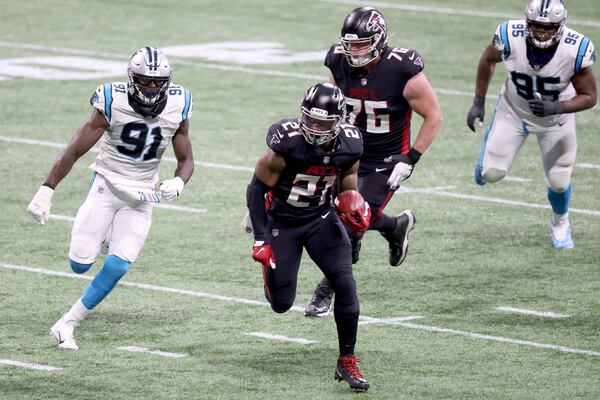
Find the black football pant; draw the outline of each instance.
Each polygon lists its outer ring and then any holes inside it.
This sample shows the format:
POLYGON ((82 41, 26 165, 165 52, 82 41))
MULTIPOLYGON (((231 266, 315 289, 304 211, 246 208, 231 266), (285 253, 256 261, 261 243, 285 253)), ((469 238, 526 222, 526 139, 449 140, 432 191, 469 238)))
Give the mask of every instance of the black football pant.
POLYGON ((297 278, 302 254, 304 249, 330 282, 335 294, 334 307, 334 315, 337 327, 341 355, 353 354, 357 333, 359 310, 359 303, 356 291, 356 285, 352 272, 350 242, 346 231, 333 208, 303 225, 295 227, 277 221, 270 217, 267 230, 268 240, 274 253, 276 269, 262 267, 265 284, 265 295, 275 312, 284 313, 292 307, 296 294, 297 278))

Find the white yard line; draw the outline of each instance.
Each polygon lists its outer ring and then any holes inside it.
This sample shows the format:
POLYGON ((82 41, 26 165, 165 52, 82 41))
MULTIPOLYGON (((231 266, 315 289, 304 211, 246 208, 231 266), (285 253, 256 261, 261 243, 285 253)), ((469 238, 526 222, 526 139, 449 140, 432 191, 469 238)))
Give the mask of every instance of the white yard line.
POLYGON ((400 322, 395 324, 407 328, 427 331, 430 332, 447 334, 463 336, 475 339, 491 341, 502 343, 506 343, 542 349, 555 350, 561 352, 579 354, 597 357, 600 357, 600 352, 582 349, 572 348, 553 344, 549 344, 532 341, 509 338, 505 337, 488 335, 465 331, 424 325, 400 322))
MULTIPOLYGON (((474 17, 486 17, 504 19, 524 19, 523 14, 515 14, 511 12, 491 12, 485 11, 443 7, 428 6, 408 4, 403 4, 384 2, 365 1, 355 0, 319 0, 322 2, 340 4, 361 5, 384 8, 395 9, 406 11, 419 12, 430 14, 455 15, 474 17)), ((592 20, 586 20, 574 19, 568 18, 567 25, 578 25, 596 27, 600 27, 600 21, 592 20)))
POLYGON ((206 213, 207 211, 206 209, 202 209, 175 205, 161 203, 157 204, 156 203, 152 205, 156 208, 178 211, 194 213, 206 213))
MULTIPOLYGON (((416 189, 401 187, 399 191, 410 193, 418 193, 465 199, 469 200, 489 202, 507 205, 543 209, 551 209, 550 205, 544 205, 506 199, 488 197, 471 195, 459 193, 449 192, 444 189, 453 189, 454 185, 435 188, 426 188, 416 189)), ((33 140, 17 137, 0 136, 0 141, 23 144, 44 146, 62 148, 66 145, 53 142, 33 140)), ((249 167, 224 164, 219 164, 208 162, 195 161, 195 165, 200 165, 209 168, 233 170, 238 170, 251 172, 255 169, 249 167)), ((568 212, 577 213, 595 216, 600 216, 600 211, 584 209, 570 208, 568 212)), ((174 158, 164 157, 164 161, 176 161, 174 158)), ((200 213, 205 211, 196 211, 200 213)), ((580 164, 576 164, 578 167, 580 164)))
MULTIPOLYGON (((366 316, 361 316, 361 320, 366 321, 381 321, 382 325, 392 325, 404 327, 410 329, 422 330, 432 332, 463 336, 475 339, 514 344, 536 348, 556 350, 560 352, 581 354, 592 356, 600 356, 600 352, 582 349, 571 348, 563 346, 497 336, 492 336, 471 332, 444 328, 426 325, 416 324, 394 320, 396 318, 378 318, 366 316)), ((207 298, 215 300, 265 307, 271 306, 266 302, 208 293, 132 282, 120 281, 119 285, 162 292, 175 293, 194 297, 207 298)), ((88 280, 94 279, 89 276, 57 271, 41 268, 3 263, 0 262, 0 268, 10 270, 36 273, 44 275, 65 277, 88 280)), ((292 306, 291 311, 303 313, 304 307, 292 306)))
POLYGON ((404 316, 406 317, 383 318, 379 319, 375 318, 366 317, 359 321, 359 325, 378 324, 388 325, 392 325, 398 322, 412 321, 413 320, 423 319, 425 317, 419 316, 404 316))
POLYGON ((582 163, 578 164, 575 165, 581 168, 592 169, 600 169, 600 164, 582 163))
MULTIPOLYGON (((551 205, 530 203, 521 201, 472 195, 445 191, 440 191, 428 189, 418 189, 402 187, 399 190, 403 192, 412 193, 418 193, 435 195, 445 197, 449 197, 477 201, 488 202, 506 205, 542 209, 551 209, 551 205)), ((593 216, 600 217, 600 211, 598 210, 581 209, 575 208, 569 208, 570 213, 590 215, 593 216)))
POLYGON ((37 370, 54 372, 55 371, 61 371, 62 368, 51 366, 31 363, 27 363, 19 361, 7 359, 0 359, 0 365, 3 365, 19 367, 21 368, 37 370))
POLYGON ((143 347, 133 346, 121 346, 116 348, 120 350, 131 352, 140 353, 144 353, 171 358, 182 358, 188 355, 184 353, 165 352, 158 350, 151 349, 143 347))
POLYGON ((318 343, 320 341, 301 338, 295 338, 289 337, 282 335, 273 334, 264 332, 248 332, 250 333, 245 333, 245 335, 257 337, 272 340, 282 341, 295 343, 303 345, 318 343))
MULTIPOLYGON (((328 79, 326 74, 320 75, 316 75, 293 72, 244 67, 234 65, 216 64, 179 60, 175 57, 171 57, 171 64, 203 69, 219 70, 220 71, 245 73, 245 74, 269 76, 299 79, 313 81, 320 81, 328 79)), ((114 53, 92 51, 51 46, 38 45, 34 44, 0 41, 0 47, 16 48, 64 54, 71 54, 76 55, 128 60, 130 56, 114 53)), ((452 96, 465 97, 474 97, 473 91, 466 91, 436 87, 436 93, 452 96)), ((496 99, 498 94, 488 94, 486 97, 490 99, 496 99)))
POLYGON ((503 179, 506 181, 508 181, 520 183, 527 183, 531 182, 531 179, 527 178, 523 178, 514 176, 507 176, 503 179))
MULTIPOLYGON (((32 145, 56 148, 62 149, 66 147, 66 144, 46 141, 27 139, 27 138, 4 136, 0 136, 0 141, 12 143, 32 145)), ((235 170, 252 172, 255 168, 250 167, 231 165, 200 161, 195 161, 194 164, 200 166, 208 168, 231 170, 235 170)), ((162 160, 170 162, 178 162, 174 157, 163 157, 162 160)), ((96 148, 92 148, 89 152, 96 153, 100 151, 96 148)))
POLYGON ((49 220, 55 220, 62 221, 73 222, 75 221, 75 217, 63 215, 54 214, 50 214, 48 217, 49 220))
POLYGON ((559 319, 571 317, 567 314, 558 313, 550 311, 541 311, 526 309, 510 307, 511 306, 501 306, 496 308, 497 310, 507 312, 540 317, 543 317, 559 319))

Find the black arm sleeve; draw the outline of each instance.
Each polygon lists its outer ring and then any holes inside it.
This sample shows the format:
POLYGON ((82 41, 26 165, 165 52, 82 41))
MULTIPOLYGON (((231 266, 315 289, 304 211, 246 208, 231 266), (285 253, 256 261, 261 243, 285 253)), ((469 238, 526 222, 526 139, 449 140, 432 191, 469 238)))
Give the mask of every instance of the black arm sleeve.
POLYGON ((261 181, 254 175, 249 185, 248 185, 246 194, 247 206, 249 210, 250 218, 252 223, 255 241, 266 241, 266 233, 267 217, 265 203, 265 194, 273 189, 261 181))

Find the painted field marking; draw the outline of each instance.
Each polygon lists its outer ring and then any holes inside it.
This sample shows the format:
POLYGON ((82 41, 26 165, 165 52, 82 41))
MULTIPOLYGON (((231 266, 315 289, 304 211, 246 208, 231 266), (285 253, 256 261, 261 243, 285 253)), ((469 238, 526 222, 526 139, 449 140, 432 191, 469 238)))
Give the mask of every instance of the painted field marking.
MULTIPOLYGON (((404 10, 405 11, 419 12, 431 14, 453 15, 497 18, 506 19, 522 19, 524 15, 517 15, 510 12, 491 12, 476 10, 463 9, 444 7, 427 6, 408 4, 401 4, 385 2, 380 2, 353 0, 321 0, 322 2, 338 4, 365 5, 376 7, 404 10)), ((592 20, 569 19, 567 21, 569 25, 579 25, 596 27, 600 27, 600 21, 592 20)))
POLYGON ((273 334, 264 332, 248 332, 250 333, 245 333, 245 335, 257 337, 272 340, 282 341, 296 343, 302 345, 304 345, 318 343, 320 341, 301 338, 294 338, 282 335, 273 334))
POLYGON ((582 163, 580 164, 575 164, 579 167, 589 169, 600 169, 600 164, 582 163))
POLYGON ((160 356, 172 358, 180 358, 188 356, 184 353, 169 352, 165 352, 158 350, 151 349, 143 347, 133 346, 121 346, 116 348, 120 350, 131 352, 139 353, 143 353, 160 356))
MULTIPOLYGON (((551 205, 543 205, 505 199, 471 195, 452 192, 448 192, 447 189, 453 189, 455 186, 444 186, 440 187, 415 189, 400 187, 399 191, 410 193, 418 193, 465 199, 475 201, 489 202, 507 205, 543 209, 551 209, 551 205)), ((64 148, 66 145, 50 142, 33 140, 16 137, 0 136, 0 141, 15 143, 64 148)), ((210 168, 220 169, 239 170, 252 172, 255 168, 241 166, 195 161, 195 164, 210 168)), ((568 212, 577 213, 595 216, 600 216, 600 210, 590 210, 586 209, 570 208, 568 212)), ((175 158, 165 157, 162 160, 175 162, 175 158)), ((578 167, 580 164, 576 164, 578 167)))
POLYGON ((13 366, 28 369, 38 370, 45 371, 53 372, 62 370, 62 368, 51 366, 32 363, 27 363, 15 360, 5 359, 0 359, 0 365, 13 366))
POLYGON ((502 180, 508 181, 520 183, 527 183, 531 182, 531 179, 527 178, 523 178, 514 176, 507 176, 502 180))
POLYGON ((73 222, 75 221, 75 217, 57 214, 50 214, 48 217, 49 220, 65 221, 69 222, 73 222))
MULTIPOLYGON (((572 348, 559 345, 542 343, 499 336, 494 336, 465 331, 399 321, 393 321, 388 318, 378 318, 365 316, 361 316, 361 320, 371 321, 375 320, 380 321, 382 325, 390 325, 399 326, 410 329, 420 330, 437 333, 463 336, 475 339, 482 340, 513 344, 529 347, 554 350, 566 353, 572 353, 600 357, 600 352, 582 349, 572 348)), ((265 307, 271 306, 266 302, 234 297, 195 291, 138 283, 124 281, 120 281, 117 285, 170 293, 175 293, 194 297, 207 298, 222 301, 265 307)), ((93 277, 35 267, 10 264, 0 262, 0 268, 19 271, 30 272, 45 275, 81 279, 91 281, 93 277)), ((304 314, 304 307, 294 306, 290 310, 304 314)))
POLYGON ((511 306, 501 306, 496 308, 497 310, 507 312, 540 317, 554 318, 558 319, 571 317, 570 315, 548 311, 541 311, 526 309, 510 307, 511 306))
MULTIPOLYGON (((236 72, 254 75, 258 75, 299 79, 313 81, 322 81, 327 79, 326 74, 320 75, 316 75, 284 71, 272 70, 257 68, 251 68, 232 65, 195 62, 181 60, 177 60, 176 57, 171 57, 171 64, 195 68, 216 70, 230 72, 236 72)), ((131 57, 129 56, 116 53, 91 51, 61 47, 22 43, 17 43, 0 41, 0 47, 24 49, 57 53, 64 54, 72 54, 82 56, 87 56, 127 60, 131 57)), ((453 96, 472 98, 474 95, 472 91, 464 91, 445 88, 435 87, 436 93, 453 96)), ((493 99, 497 99, 497 94, 488 94, 486 98, 493 99)), ((599 108, 596 105, 594 109, 599 108)))
MULTIPOLYGON (((418 189, 402 187, 398 190, 400 191, 410 193, 419 193, 435 195, 444 197, 448 197, 471 200, 474 201, 488 202, 506 205, 542 209, 551 209, 551 205, 530 203, 522 201, 488 197, 451 192, 426 189, 418 189)), ((598 210, 581 209, 575 208, 569 208, 569 213, 576 213, 600 217, 600 211, 598 210)))
POLYGON ((414 320, 422 319, 425 317, 419 316, 407 316, 403 317, 383 318, 374 318, 366 317, 359 321, 359 325, 377 324, 390 325, 399 322, 411 321, 414 320))

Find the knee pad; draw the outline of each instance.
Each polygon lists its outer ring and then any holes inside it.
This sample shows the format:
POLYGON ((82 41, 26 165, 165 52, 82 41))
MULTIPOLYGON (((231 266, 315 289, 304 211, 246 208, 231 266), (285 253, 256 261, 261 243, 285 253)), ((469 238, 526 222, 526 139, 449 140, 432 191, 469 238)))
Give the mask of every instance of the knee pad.
POLYGON ((78 274, 82 274, 86 272, 90 269, 93 264, 94 263, 86 264, 79 263, 71 259, 69 259, 70 266, 73 272, 74 272, 78 274))
POLYGON ((328 277, 335 294, 334 310, 336 315, 344 317, 354 317, 359 315, 359 303, 356 291, 356 284, 353 276, 350 270, 339 275, 331 277, 328 277))
POLYGON ((485 169, 483 172, 483 178, 484 178, 486 182, 492 183, 497 182, 505 178, 507 171, 495 168, 488 168, 490 169, 485 169))

